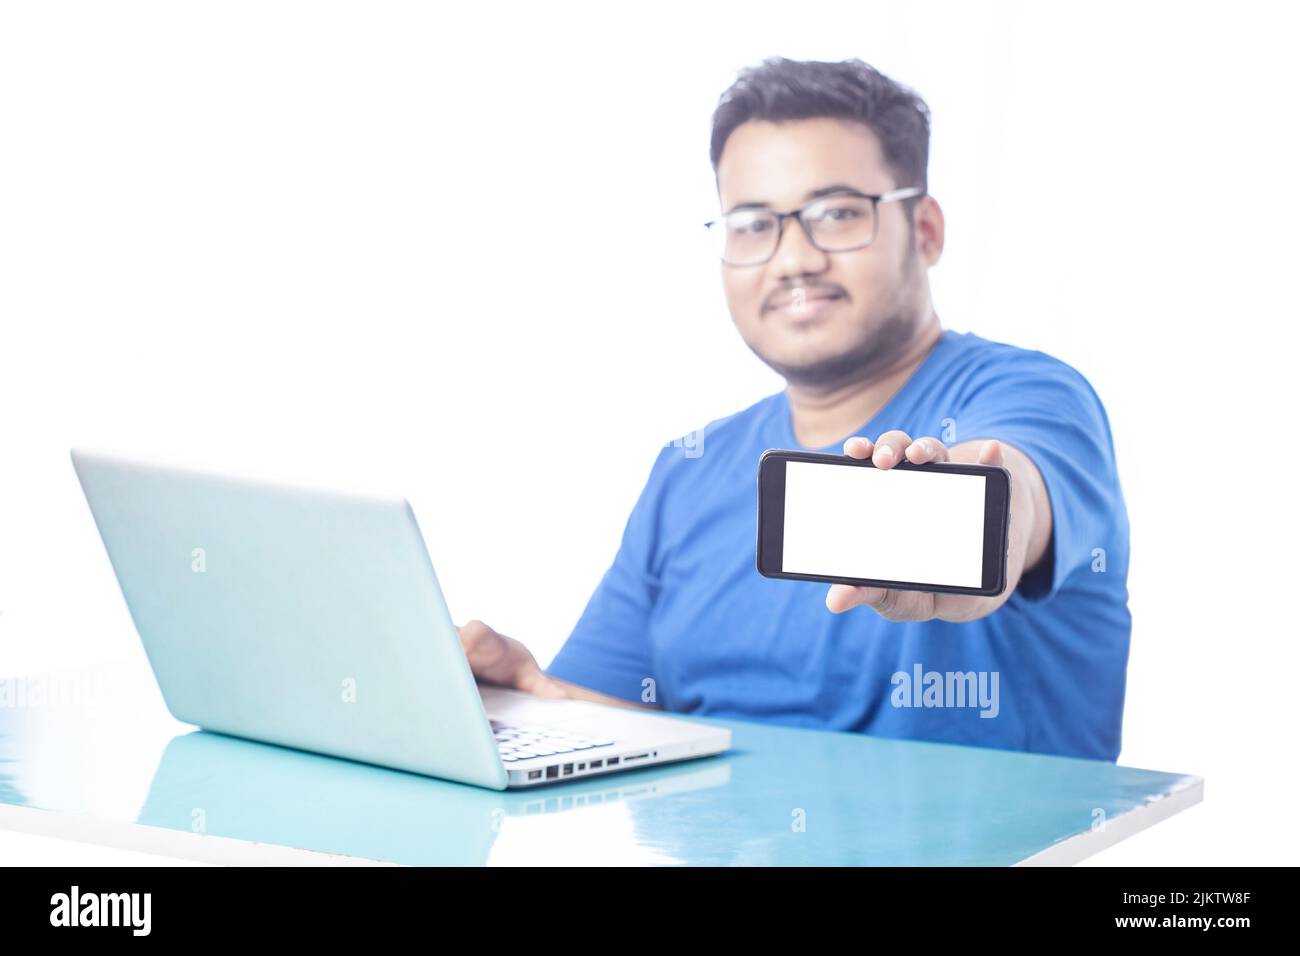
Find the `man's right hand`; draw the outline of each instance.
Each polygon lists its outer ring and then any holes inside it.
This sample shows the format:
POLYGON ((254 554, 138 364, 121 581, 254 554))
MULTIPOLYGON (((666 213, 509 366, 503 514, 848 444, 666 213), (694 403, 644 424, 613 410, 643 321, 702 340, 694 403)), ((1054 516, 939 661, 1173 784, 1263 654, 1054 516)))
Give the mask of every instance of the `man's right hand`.
POLYGON ((479 682, 514 689, 547 698, 570 698, 571 696, 560 682, 544 673, 529 650, 519 641, 499 633, 480 620, 473 619, 457 629, 473 674, 479 682))

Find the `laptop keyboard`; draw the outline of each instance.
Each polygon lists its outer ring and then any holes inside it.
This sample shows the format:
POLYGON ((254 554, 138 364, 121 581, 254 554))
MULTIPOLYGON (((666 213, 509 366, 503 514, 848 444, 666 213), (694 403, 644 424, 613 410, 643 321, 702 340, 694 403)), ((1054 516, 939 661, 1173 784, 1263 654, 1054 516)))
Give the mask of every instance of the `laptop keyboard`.
POLYGON ((501 759, 507 763, 542 756, 583 752, 614 745, 610 739, 551 728, 514 725, 495 720, 490 720, 501 759))

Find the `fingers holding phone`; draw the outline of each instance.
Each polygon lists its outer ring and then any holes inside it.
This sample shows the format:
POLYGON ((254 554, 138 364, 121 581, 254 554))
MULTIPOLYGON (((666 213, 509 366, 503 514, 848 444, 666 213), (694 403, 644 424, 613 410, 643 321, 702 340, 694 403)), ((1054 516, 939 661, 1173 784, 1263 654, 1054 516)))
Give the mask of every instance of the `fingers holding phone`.
MULTIPOLYGON (((915 591, 881 587, 832 584, 826 595, 826 608, 836 614, 859 607, 868 607, 887 619, 897 621, 919 621, 939 618, 955 621, 972 619, 992 610, 996 603, 982 597, 954 596, 925 591, 915 591)), ((916 465, 951 461, 949 451, 942 441, 932 436, 924 436, 913 439, 904 431, 895 430, 882 434, 875 443, 863 436, 846 440, 843 450, 847 457, 861 460, 870 459, 876 469, 887 470, 903 459, 916 465)), ((996 439, 983 443, 976 463, 1001 467, 1003 463, 1001 448, 996 439)))
MULTIPOLYGON (((923 464, 935 462, 946 462, 951 460, 948 448, 937 438, 925 436, 913 439, 900 429, 884 433, 875 443, 864 437, 854 437, 846 440, 843 451, 846 456, 861 460, 870 459, 876 468, 886 470, 904 459, 913 464, 923 464)), ((975 463, 999 466, 1004 465, 1001 445, 995 440, 988 440, 983 445, 975 463)))
POLYGON ((758 572, 768 577, 831 582, 825 605, 835 613, 867 605, 889 620, 971 620, 994 610, 1005 587, 1011 474, 1003 467, 1000 443, 992 441, 961 450, 979 460, 954 462, 941 440, 928 436, 915 439, 898 430, 883 434, 874 442, 861 436, 846 440, 843 456, 779 449, 765 451, 759 466, 758 572))

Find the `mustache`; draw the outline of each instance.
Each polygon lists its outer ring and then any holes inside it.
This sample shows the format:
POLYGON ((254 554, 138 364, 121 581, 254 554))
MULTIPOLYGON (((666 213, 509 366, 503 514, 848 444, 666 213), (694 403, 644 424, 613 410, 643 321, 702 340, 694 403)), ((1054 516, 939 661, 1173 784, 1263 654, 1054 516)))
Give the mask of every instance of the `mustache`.
POLYGON ((847 299, 848 295, 845 289, 837 284, 829 283, 819 283, 795 282, 774 290, 765 297, 761 309, 764 313, 787 304, 794 300, 801 290, 806 297, 838 297, 847 299))

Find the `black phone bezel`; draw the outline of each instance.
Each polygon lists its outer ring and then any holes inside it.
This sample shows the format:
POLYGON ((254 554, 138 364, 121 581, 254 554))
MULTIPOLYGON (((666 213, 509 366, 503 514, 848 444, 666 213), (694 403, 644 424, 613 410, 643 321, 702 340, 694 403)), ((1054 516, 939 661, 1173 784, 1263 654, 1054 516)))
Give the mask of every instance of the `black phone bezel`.
POLYGON ((982 586, 978 588, 915 582, 816 575, 769 570, 780 566, 784 528, 785 461, 802 461, 846 467, 875 467, 870 459, 857 459, 844 455, 788 449, 767 449, 759 459, 757 482, 758 502, 755 564, 759 573, 767 578, 811 581, 974 596, 997 596, 1005 590, 1010 510, 1011 477, 1009 471, 1002 466, 948 462, 930 463, 919 465, 904 461, 892 466, 897 469, 986 476, 986 483, 982 586))

